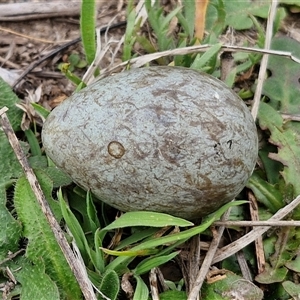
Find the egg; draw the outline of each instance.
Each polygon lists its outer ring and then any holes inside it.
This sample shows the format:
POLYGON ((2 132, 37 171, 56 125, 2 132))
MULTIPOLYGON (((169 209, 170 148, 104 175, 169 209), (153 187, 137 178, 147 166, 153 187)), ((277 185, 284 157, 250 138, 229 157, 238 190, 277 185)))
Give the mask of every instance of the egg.
POLYGON ((212 76, 187 68, 163 66, 155 66, 130 70, 104 78, 73 95, 53 110, 45 121, 42 132, 42 142, 47 155, 81 187, 92 192, 100 200, 122 211, 150 211, 161 212, 192 220, 210 214, 224 204, 232 200, 241 192, 252 172, 256 162, 258 150, 258 142, 256 126, 248 108, 238 96, 222 82, 212 76))

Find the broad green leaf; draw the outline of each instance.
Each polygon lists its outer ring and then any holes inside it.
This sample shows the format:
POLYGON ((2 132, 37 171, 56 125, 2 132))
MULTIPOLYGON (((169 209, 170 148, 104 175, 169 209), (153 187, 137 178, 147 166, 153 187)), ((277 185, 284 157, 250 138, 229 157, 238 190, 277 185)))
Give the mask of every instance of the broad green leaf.
POLYGON ((271 158, 280 162, 284 165, 284 169, 281 173, 285 181, 286 185, 292 184, 294 188, 294 196, 299 195, 300 193, 300 187, 298 177, 300 173, 300 131, 298 134, 298 124, 284 124, 282 118, 278 112, 268 104, 261 102, 258 116, 259 122, 262 129, 268 129, 271 133, 270 142, 278 147, 278 153, 272 153, 271 158))
POLYGON ((279 3, 284 4, 293 5, 300 6, 300 4, 299 0, 280 0, 279 3))
POLYGON ((142 211, 138 211, 136 212, 128 212, 119 217, 118 219, 109 225, 104 228, 105 231, 118 228, 137 226, 163 227, 166 226, 179 226, 183 227, 188 226, 192 226, 193 224, 192 222, 176 217, 167 214, 154 212, 142 211))
MULTIPOLYGON (((288 114, 299 113, 299 102, 300 92, 298 79, 300 76, 299 64, 288 58, 273 55, 269 57, 268 64, 268 68, 272 75, 265 80, 263 88, 263 94, 269 98, 268 104, 278 111, 288 114)), ((282 37, 277 37, 272 40, 271 48, 275 50, 292 52, 293 55, 300 57, 300 42, 286 36, 282 37)), ((297 126, 297 127, 299 131, 299 126, 297 126)))
POLYGON ((285 290, 292 298, 293 299, 299 299, 300 291, 300 284, 290 281, 284 281, 282 284, 282 285, 285 290))
POLYGON ((287 268, 297 273, 300 273, 300 255, 296 255, 298 256, 296 258, 292 260, 287 262, 285 265, 287 268))
POLYGON ((6 113, 12 126, 14 130, 15 131, 19 130, 22 118, 23 113, 21 109, 17 108, 15 104, 19 103, 20 101, 13 91, 12 90, 10 86, 0 77, 0 109, 4 107, 5 106, 9 108, 9 109, 6 113))
POLYGON ((0 232, 0 261, 4 260, 10 252, 14 252, 18 250, 19 246, 19 242, 21 237, 21 224, 16 220, 12 216, 6 207, 6 193, 4 187, 0 187, 0 224, 2 224, 0 232))
POLYGON ((285 267, 275 268, 275 269, 271 267, 268 263, 266 263, 264 271, 255 277, 255 280, 260 283, 263 284, 271 284, 277 282, 281 282, 285 280, 288 272, 288 269, 285 267))
POLYGON ((139 275, 145 274, 145 273, 149 271, 153 268, 157 267, 173 259, 181 251, 177 251, 172 253, 171 253, 168 255, 161 255, 154 257, 150 257, 145 259, 137 265, 135 269, 133 271, 134 274, 139 275))
POLYGON ((134 275, 135 280, 136 278, 137 283, 133 298, 133 300, 144 300, 148 299, 149 291, 147 286, 140 276, 136 275, 134 275))
POLYGON ((107 297, 111 300, 116 300, 118 297, 119 292, 120 288, 120 282, 118 274, 115 271, 111 270, 107 270, 103 275, 101 283, 99 287, 100 291, 107 297))
MULTIPOLYGON (((44 261, 46 272, 59 288, 62 298, 71 299, 81 299, 81 292, 77 282, 62 252, 46 219, 36 199, 26 178, 22 176, 17 182, 15 187, 14 202, 18 217, 24 226, 23 234, 28 240, 28 245, 26 251, 26 257, 36 264, 40 262, 41 257, 44 261)), ((39 171, 36 174, 43 191, 52 209, 53 210, 57 210, 58 206, 51 197, 52 187, 52 182, 43 172, 39 171)))
POLYGON ((264 296, 263 291, 256 286, 253 282, 247 280, 242 277, 235 274, 227 270, 220 270, 220 274, 216 274, 215 276, 219 275, 220 280, 214 280, 212 283, 206 282, 204 284, 201 291, 201 295, 205 295, 204 299, 211 300, 229 300, 236 299, 251 300, 253 299, 258 300, 262 300, 264 296))
MULTIPOLYGON (((159 295, 159 299, 162 300, 187 300, 187 297, 186 292, 183 291, 169 290, 164 292, 160 294, 159 295)), ((214 298, 210 299, 213 300, 213 299, 214 298)))
POLYGON ((257 0, 234 0, 236 1, 228 0, 210 0, 208 8, 206 18, 206 29, 209 30, 215 25, 217 21, 218 12, 222 7, 222 3, 224 6, 226 16, 223 30, 226 26, 230 26, 237 30, 242 30, 251 28, 253 26, 253 22, 249 16, 252 15, 262 18, 267 18, 271 1, 269 0, 265 1, 257 0))
POLYGON ((257 198, 257 200, 265 205, 271 212, 275 213, 285 205, 283 198, 283 196, 279 190, 277 186, 272 185, 266 181, 261 178, 257 172, 254 172, 248 181, 247 185, 246 186, 251 189, 257 198))
POLYGON ((21 299, 24 300, 42 299, 45 300, 61 300, 60 296, 59 291, 57 286, 45 272, 45 267, 42 258, 35 260, 35 265, 26 259, 22 259, 19 263, 19 270, 13 273, 18 282, 20 282, 22 286, 21 295, 21 299))
POLYGON ((56 188, 69 185, 72 183, 72 179, 65 173, 61 170, 55 166, 49 166, 44 169, 44 170, 47 175, 52 179, 53 185, 56 188))

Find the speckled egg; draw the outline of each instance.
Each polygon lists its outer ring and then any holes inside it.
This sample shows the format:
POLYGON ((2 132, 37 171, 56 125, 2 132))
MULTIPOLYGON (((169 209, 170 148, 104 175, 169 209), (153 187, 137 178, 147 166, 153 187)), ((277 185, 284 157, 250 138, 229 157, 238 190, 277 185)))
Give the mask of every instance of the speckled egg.
POLYGON ((101 200, 122 211, 136 211, 141 210, 163 212, 188 219, 198 218, 211 213, 238 195, 245 185, 253 170, 257 157, 258 147, 256 126, 249 110, 240 98, 222 82, 211 76, 186 68, 165 66, 134 69, 102 79, 73 95, 52 111, 45 122, 42 133, 43 144, 47 155, 81 187, 92 192, 101 200))

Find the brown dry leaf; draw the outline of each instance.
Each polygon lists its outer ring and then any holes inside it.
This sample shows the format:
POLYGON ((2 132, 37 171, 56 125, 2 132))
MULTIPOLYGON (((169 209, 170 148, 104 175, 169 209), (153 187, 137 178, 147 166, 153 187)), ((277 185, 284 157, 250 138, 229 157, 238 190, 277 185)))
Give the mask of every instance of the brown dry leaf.
POLYGON ((205 20, 207 8, 209 1, 210 0, 196 0, 195 3, 195 14, 196 12, 195 19, 195 37, 200 41, 203 39, 205 27, 205 20))

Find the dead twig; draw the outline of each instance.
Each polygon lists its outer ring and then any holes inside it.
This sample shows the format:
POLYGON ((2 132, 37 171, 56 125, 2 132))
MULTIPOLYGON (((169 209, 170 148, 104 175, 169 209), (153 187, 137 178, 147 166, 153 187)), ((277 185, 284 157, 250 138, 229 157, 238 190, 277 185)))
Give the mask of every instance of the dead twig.
MULTIPOLYGON (((258 272, 259 274, 264 271, 265 265, 265 258, 263 244, 263 240, 262 235, 255 240, 255 243, 256 257, 258 272)), ((249 205, 250 209, 250 213, 252 221, 259 221, 258 208, 257 200, 256 199, 252 192, 249 191, 248 196, 248 197, 250 201, 249 205)))
MULTIPOLYGON (((12 22, 20 21, 37 19, 44 18, 56 17, 67 16, 76 16, 80 14, 80 9, 81 5, 80 1, 57 1, 53 2, 31 2, 17 3, 1 4, 0 17, 0 21, 14 21, 12 22)), ((101 1, 99 2, 106 3, 101 1)))
MULTIPOLYGON (((260 68, 259 70, 258 81, 254 97, 254 101, 251 112, 254 119, 255 120, 257 116, 261 97, 263 85, 266 75, 269 54, 264 54, 262 58, 260 68)), ((266 49, 270 49, 273 33, 273 25, 275 18, 277 9, 278 1, 276 0, 272 0, 271 6, 270 7, 268 19, 267 24, 267 28, 264 48, 266 49)))
POLYGON ((46 218, 61 249, 69 265, 77 280, 83 294, 86 299, 96 300, 97 299, 95 295, 91 284, 88 278, 86 273, 82 272, 82 268, 85 268, 76 257, 72 251, 67 241, 64 233, 60 227, 53 214, 45 197, 38 181, 33 171, 30 167, 25 155, 13 130, 6 114, 7 109, 9 108, 5 107, 0 109, 1 123, 3 130, 7 137, 16 155, 18 160, 22 167, 24 171, 25 175, 46 218))
MULTIPOLYGON (((138 68, 154 60, 156 60, 162 57, 178 55, 183 55, 195 53, 204 52, 210 49, 213 45, 206 44, 204 45, 198 45, 180 48, 159 52, 148 54, 131 59, 113 67, 109 67, 102 70, 100 76, 95 79, 96 80, 106 77, 113 72, 117 72, 121 70, 125 67, 129 66, 132 68, 138 68)), ((280 56, 290 59, 295 62, 300 64, 300 59, 292 54, 292 52, 274 50, 262 49, 247 47, 234 46, 226 45, 222 45, 221 49, 228 52, 244 52, 253 53, 268 54, 280 56)))
MULTIPOLYGON (((193 287, 191 287, 189 295, 187 300, 194 300, 198 299, 200 290, 211 265, 221 239, 222 238, 225 227, 221 225, 217 232, 215 232, 214 236, 207 253, 195 281, 193 287)), ((228 209, 226 213, 223 215, 221 220, 225 221, 228 218, 230 214, 231 209, 228 209)))
MULTIPOLYGON (((230 256, 236 253, 254 241, 263 234, 271 228, 271 226, 266 226, 262 227, 257 227, 239 239, 220 249, 214 258, 212 263, 214 264, 225 259, 230 256)), ((300 203, 300 195, 290 203, 281 209, 276 212, 268 221, 271 222, 275 222, 281 220, 294 210, 300 203)))
POLYGON ((262 226, 267 227, 265 226, 272 227, 300 227, 300 221, 288 220, 290 221, 272 221, 269 220, 265 221, 218 221, 214 222, 214 225, 218 226, 233 227, 253 227, 262 226))

